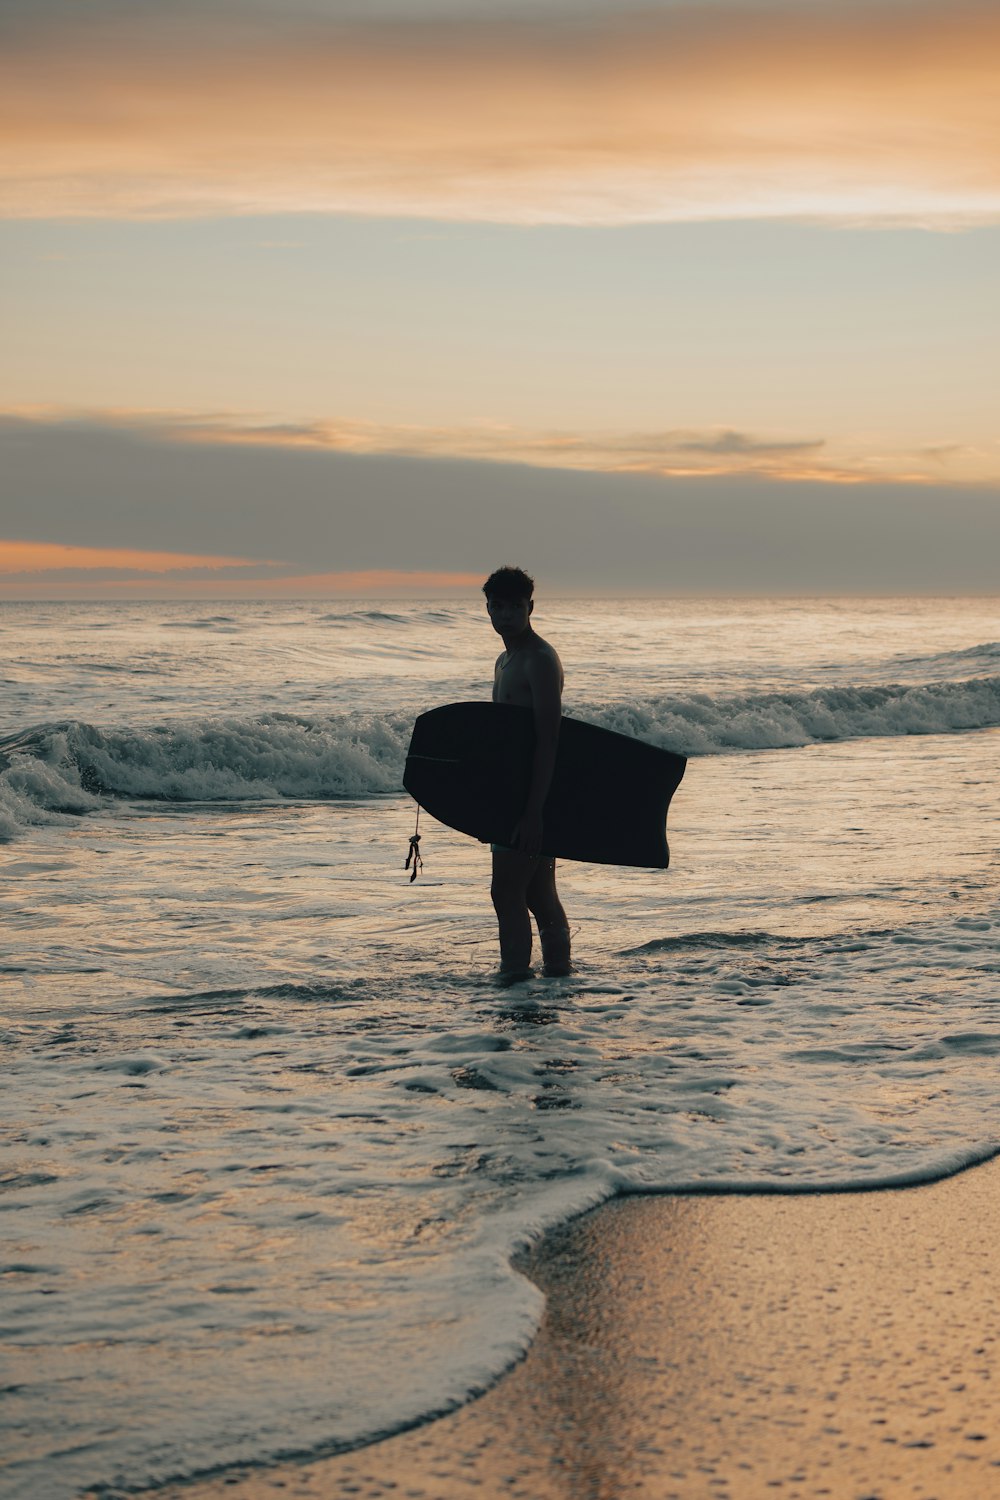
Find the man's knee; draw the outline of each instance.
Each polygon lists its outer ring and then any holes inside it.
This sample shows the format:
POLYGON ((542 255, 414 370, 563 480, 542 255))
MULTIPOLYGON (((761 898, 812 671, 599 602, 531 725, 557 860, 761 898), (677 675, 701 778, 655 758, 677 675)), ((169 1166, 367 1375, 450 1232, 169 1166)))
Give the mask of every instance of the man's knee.
POLYGON ((491 886, 491 896, 495 905, 499 904, 508 905, 515 904, 523 907, 532 872, 530 860, 511 851, 494 855, 491 886))
POLYGON ((540 928, 566 927, 566 915, 554 886, 531 889, 527 894, 527 903, 540 928))

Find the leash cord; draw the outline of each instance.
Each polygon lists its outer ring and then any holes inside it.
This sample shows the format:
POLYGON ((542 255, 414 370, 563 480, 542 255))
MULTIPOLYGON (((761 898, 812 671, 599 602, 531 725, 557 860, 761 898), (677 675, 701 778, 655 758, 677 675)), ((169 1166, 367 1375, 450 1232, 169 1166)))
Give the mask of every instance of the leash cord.
POLYGON ((409 879, 411 884, 416 880, 418 873, 423 867, 423 861, 419 850, 420 840, 419 826, 420 810, 419 803, 417 809, 415 829, 409 840, 409 849, 404 866, 404 870, 410 869, 412 861, 412 872, 409 879))

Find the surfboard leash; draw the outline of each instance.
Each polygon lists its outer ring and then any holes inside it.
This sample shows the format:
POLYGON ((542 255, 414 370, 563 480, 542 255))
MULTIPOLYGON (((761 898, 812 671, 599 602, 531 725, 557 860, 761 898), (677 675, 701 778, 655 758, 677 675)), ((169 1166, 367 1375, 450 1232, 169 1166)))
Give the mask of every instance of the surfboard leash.
POLYGON ((415 829, 409 840, 409 849, 403 870, 409 869, 412 861, 412 872, 409 879, 411 884, 416 880, 418 873, 423 867, 423 861, 419 850, 420 840, 419 826, 420 806, 418 802, 417 809, 415 829))

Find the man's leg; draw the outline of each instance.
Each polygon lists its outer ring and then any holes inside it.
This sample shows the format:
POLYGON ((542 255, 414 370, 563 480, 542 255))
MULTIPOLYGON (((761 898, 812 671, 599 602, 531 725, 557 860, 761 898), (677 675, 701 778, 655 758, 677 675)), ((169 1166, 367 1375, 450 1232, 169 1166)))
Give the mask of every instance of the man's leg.
POLYGON ((552 976, 564 975, 570 972, 570 935, 567 919, 556 889, 554 859, 543 858, 538 860, 526 892, 526 903, 537 922, 545 972, 552 976))
POLYGON ((514 850, 494 848, 491 894, 498 921, 501 965, 501 972, 508 975, 527 973, 530 966, 532 939, 531 923, 526 896, 539 859, 514 850))

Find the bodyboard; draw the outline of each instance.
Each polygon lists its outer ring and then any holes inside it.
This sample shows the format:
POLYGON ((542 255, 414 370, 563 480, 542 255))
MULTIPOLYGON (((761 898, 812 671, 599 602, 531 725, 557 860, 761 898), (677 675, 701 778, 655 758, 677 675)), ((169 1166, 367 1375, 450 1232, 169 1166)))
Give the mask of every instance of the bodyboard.
MULTIPOLYGON (((665 826, 669 802, 684 773, 686 757, 586 722, 563 715, 553 778, 543 813, 542 853, 553 857, 598 863, 665 869, 670 861, 665 826)), ((403 778, 404 787, 427 812, 446 825, 485 842, 508 844, 527 797, 534 741, 534 719, 530 708, 482 702, 448 704, 421 714, 415 722, 403 778)))

